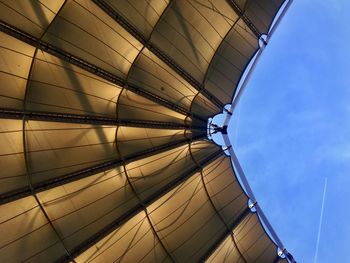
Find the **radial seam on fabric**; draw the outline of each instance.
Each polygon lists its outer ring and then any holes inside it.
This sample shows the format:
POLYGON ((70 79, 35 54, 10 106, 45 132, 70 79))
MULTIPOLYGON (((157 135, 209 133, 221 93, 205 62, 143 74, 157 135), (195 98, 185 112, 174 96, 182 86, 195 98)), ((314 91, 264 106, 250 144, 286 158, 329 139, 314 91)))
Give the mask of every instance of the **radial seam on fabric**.
MULTIPOLYGON (((146 38, 124 18, 115 10, 104 1, 102 0, 93 0, 93 2, 106 12, 110 16, 114 19, 127 31, 131 34, 145 46, 154 54, 174 70, 195 88, 220 108, 224 106, 221 101, 208 91, 204 89, 204 87, 186 71, 180 66, 176 62, 148 40, 144 39, 146 38)), ((174 1, 173 1, 165 8, 168 10, 174 1)))
MULTIPOLYGON (((121 160, 113 160, 102 163, 77 171, 55 178, 38 183, 33 186, 36 193, 74 181, 90 176, 99 172, 102 172, 120 165, 121 160)), ((130 155, 125 158, 128 161, 133 161, 158 153, 162 152, 175 146, 180 146, 188 143, 188 138, 183 140, 174 142, 162 145, 163 146, 153 147, 150 151, 150 149, 139 152, 136 154, 130 155)), ((0 204, 8 203, 9 202, 30 195, 30 189, 25 187, 18 189, 0 195, 0 204)), ((205 137, 207 135, 200 135, 193 138, 194 140, 198 140, 205 137)))
MULTIPOLYGON (((260 38, 261 34, 261 33, 256 27, 245 14, 245 10, 241 10, 239 6, 236 4, 234 0, 227 0, 227 1, 232 8, 237 14, 240 18, 242 18, 245 23, 254 34, 257 38, 258 39, 260 38)), ((248 1, 246 1, 245 5, 246 5, 248 1)))
MULTIPOLYGON (((217 240, 217 242, 213 244, 213 245, 201 259, 200 262, 205 262, 214 252, 230 234, 231 233, 224 232, 221 237, 217 240)), ((229 228, 234 229, 243 221, 245 217, 251 213, 249 208, 247 207, 248 208, 244 209, 237 219, 229 226, 229 228)))
POLYGON ((174 259, 172 254, 168 251, 157 232, 149 216, 149 213, 148 213, 146 204, 144 203, 138 194, 134 186, 131 182, 129 177, 128 172, 126 168, 126 162, 121 153, 119 152, 122 157, 122 164, 126 177, 128 184, 132 191, 135 197, 138 199, 139 205, 141 205, 143 210, 146 215, 147 221, 148 221, 154 235, 159 242, 161 246, 172 262, 176 262, 174 259))
POLYGON ((205 126, 192 125, 168 122, 149 120, 118 119, 107 117, 98 116, 90 115, 84 115, 64 113, 51 112, 29 111, 20 110, 14 109, 0 108, 0 117, 8 119, 22 119, 25 114, 26 119, 30 120, 49 121, 54 122, 77 123, 99 125, 125 126, 130 127, 158 128, 161 129, 181 129, 202 130, 206 128, 205 126))
POLYGON ((244 262, 247 263, 247 261, 244 257, 239 249, 235 240, 235 238, 232 232, 233 229, 230 229, 229 227, 222 216, 217 209, 214 204, 212 198, 211 198, 206 185, 205 180, 204 182, 203 166, 200 165, 194 157, 191 150, 191 144, 190 147, 190 154, 192 159, 196 164, 200 170, 202 184, 205 190, 206 195, 213 209, 218 216, 220 220, 226 228, 227 232, 231 237, 233 243, 244 262))
MULTIPOLYGON (((142 210, 142 206, 138 206, 124 214, 92 236, 73 249, 72 249, 71 253, 74 257, 80 254, 93 244, 100 240, 112 231, 128 220, 141 210, 142 210)), ((144 202, 147 205, 153 202, 166 193, 180 184, 189 177, 197 171, 197 168, 185 174, 170 182, 165 186, 147 198, 144 202)), ((202 163, 207 163, 214 159, 218 158, 221 154, 221 149, 206 158, 202 163)), ((66 259, 61 259, 62 261, 66 261, 66 259)), ((125 161, 129 162, 128 160, 125 161)))
POLYGON ((27 43, 66 61, 102 78, 110 82, 118 85, 124 87, 132 92, 166 107, 182 114, 188 115, 189 114, 203 122, 207 121, 200 116, 191 113, 187 110, 182 107, 175 104, 155 94, 141 88, 133 84, 127 82, 123 79, 103 69, 69 53, 53 45, 40 40, 33 36, 0 20, 0 30, 8 34, 9 35, 27 43))

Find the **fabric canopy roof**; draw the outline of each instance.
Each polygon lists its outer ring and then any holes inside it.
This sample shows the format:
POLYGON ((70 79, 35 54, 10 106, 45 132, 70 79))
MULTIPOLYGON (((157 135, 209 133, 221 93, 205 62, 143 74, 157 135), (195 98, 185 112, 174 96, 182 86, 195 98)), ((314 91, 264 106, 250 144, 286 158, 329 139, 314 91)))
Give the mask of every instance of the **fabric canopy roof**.
POLYGON ((207 119, 223 111, 224 104, 230 103, 242 74, 258 49, 261 36, 267 33, 275 16, 283 5, 284 0, 117 0, 42 0, 38 1, 0 0, 0 7, 0 211, 0 262, 200 262, 287 262, 277 255, 277 247, 267 234, 257 214, 249 209, 247 196, 237 180, 230 159, 221 148, 207 137, 207 119))

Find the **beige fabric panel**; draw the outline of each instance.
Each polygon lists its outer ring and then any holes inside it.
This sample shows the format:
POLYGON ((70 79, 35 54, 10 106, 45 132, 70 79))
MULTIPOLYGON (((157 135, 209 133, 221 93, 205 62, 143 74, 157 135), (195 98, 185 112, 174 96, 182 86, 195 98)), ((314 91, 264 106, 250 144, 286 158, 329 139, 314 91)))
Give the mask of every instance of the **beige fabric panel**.
POLYGON ((267 33, 274 18, 284 1, 285 0, 248 0, 246 4, 245 14, 249 19, 261 33, 267 33))
POLYGON ((85 0, 67 0, 67 2, 56 18, 43 38, 43 40, 61 48, 70 53, 118 76, 125 78, 134 60, 142 47, 142 45, 110 17, 91 1, 85 0))
POLYGON ((145 212, 140 212, 123 225, 92 246, 76 258, 76 263, 99 262, 131 262, 136 263, 143 262, 147 263, 160 262, 171 262, 171 261, 162 247, 157 238, 154 234, 147 218, 145 212))
POLYGON ((251 0, 234 0, 234 1, 238 6, 241 10, 245 10, 246 3, 250 1, 253 1, 251 0))
POLYGON ((222 0, 218 1, 204 1, 200 2, 194 1, 181 0, 177 1, 173 1, 170 6, 166 11, 166 15, 162 17, 151 37, 151 41, 169 56, 199 82, 203 82, 205 74, 216 49, 237 18, 237 14, 229 6, 226 1, 222 0), (223 12, 224 16, 220 13, 223 12))
POLYGON ((247 262, 272 262, 276 259, 277 255, 277 247, 271 240, 265 231, 256 213, 250 213, 233 231, 233 235, 235 236, 237 245, 243 256, 247 262))
MULTIPOLYGON (((236 262, 248 262, 246 263, 262 262, 274 262, 277 257, 277 247, 268 236, 260 222, 256 213, 249 213, 232 232, 235 240, 235 245, 233 242, 231 236, 228 236, 212 254, 206 262, 235 262, 229 259, 240 260, 236 262)), ((286 263, 286 261, 281 258, 280 262, 286 263)))
POLYGON ((64 249, 57 236, 48 222, 33 196, 32 196, 8 203, 4 205, 0 206, 0 231, 1 235, 0 242, 0 256, 1 262, 22 262, 26 260, 30 262, 51 262, 53 258, 58 258, 65 255, 64 249))
MULTIPOLYGON (((207 127, 207 122, 208 124, 207 120, 203 119, 206 121, 201 120, 197 118, 192 118, 194 119, 190 119, 192 126, 202 127, 204 127, 202 126, 207 127)), ((193 130, 193 134, 195 134, 200 130, 193 130)))
POLYGON ((205 139, 197 141, 196 141, 191 144, 191 150, 190 148, 194 161, 195 159, 195 162, 199 163, 212 154, 217 151, 221 149, 221 146, 218 146, 217 144, 210 140, 203 140, 205 139))
POLYGON ((212 254, 205 262, 208 263, 228 263, 232 262, 237 263, 247 263, 240 255, 240 253, 235 245, 232 240, 232 237, 229 235, 212 254))
POLYGON ((137 205, 138 201, 127 182, 123 167, 121 166, 114 169, 101 173, 76 181, 39 193, 38 197, 54 226, 63 240, 67 248, 71 249, 77 246, 97 232, 105 227, 137 205))
POLYGON ((191 103, 194 97, 199 92, 194 88, 172 69, 160 59, 146 48, 145 47, 139 56, 130 72, 129 79, 130 82, 135 84, 150 92, 178 105, 190 110, 191 103))
POLYGON ((179 186, 166 194, 148 207, 149 214, 153 225, 166 248, 173 256, 177 262, 196 262, 226 230, 224 225, 219 218, 209 201, 202 183, 201 176, 198 172, 179 186))
POLYGON ((122 14, 124 18, 136 28, 145 38, 149 38, 150 35, 153 29, 169 2, 169 0, 121 0, 115 1, 111 0, 107 0, 108 3, 116 10, 122 14))
POLYGON ((222 110, 209 100, 201 93, 198 93, 198 94, 194 99, 191 106, 191 112, 205 119, 215 116, 217 114, 222 112, 222 110))
POLYGON ((186 116, 170 109, 157 103, 145 98, 125 89, 124 89, 120 96, 118 103, 118 119, 144 120, 161 121, 166 122, 170 122, 179 124, 183 124, 185 120, 186 116))
POLYGON ((23 187, 27 185, 26 171, 22 139, 23 134, 22 129, 22 120, 12 120, 0 119, 0 194, 19 188, 23 187))
MULTIPOLYGON (((209 162, 207 158, 219 152, 221 147, 208 140, 195 141, 181 146, 176 144, 206 131, 204 130, 150 128, 98 125, 28 120, 0 119, 0 194, 28 187, 28 178, 34 185, 109 161, 119 162, 120 166, 59 186, 51 186, 33 195, 10 202, 10 198, 20 198, 16 193, 0 206, 0 259, 5 262, 29 261, 34 262, 49 262, 67 256, 60 238, 68 250, 75 251, 88 240, 94 240, 99 231, 109 229, 102 238, 77 257, 77 262, 172 262, 196 262, 219 241, 247 206, 247 197, 237 181, 229 158, 223 155, 209 162), (123 159, 163 145, 174 142, 173 148, 123 163, 123 159), (26 170, 24 149, 27 153, 28 172, 26 170)), ((96 75, 56 57, 0 32, 0 108, 34 111, 88 115, 135 121, 169 122, 173 124, 202 125, 195 117, 192 123, 191 113, 206 119, 222 111, 205 96, 137 40, 91 0, 48 1, 10 1, 0 0, 0 19, 79 58, 105 70, 159 97, 159 102, 149 100, 137 93, 109 82, 96 75), (188 117, 160 104, 161 99, 189 110, 188 117)), ((258 40, 225 0, 177 0, 171 2, 164 0, 105 0, 147 39, 222 102, 229 103, 242 73, 258 47, 258 40)), ((228 236, 209 258, 208 262, 273 262, 276 258, 277 248, 266 233, 256 214, 251 213, 232 230, 237 246, 228 236)), ((236 1, 261 32, 266 32, 283 0, 236 1)))
POLYGON ((28 121, 26 125, 26 137, 28 156, 29 169, 32 177, 33 183, 37 183, 45 180, 50 179, 104 162, 119 158, 114 144, 116 127, 110 126, 99 126, 79 124, 60 123, 54 122, 28 121))
POLYGON ((0 0, 0 19, 38 38, 40 38, 46 29, 50 24, 61 7, 65 0, 54 0, 56 1, 48 0, 33 1, 13 0, 0 0))
POLYGON ((191 136, 191 133, 181 129, 177 130, 168 129, 164 129, 131 127, 124 127, 122 126, 118 128, 117 137, 117 147, 119 151, 122 156, 126 157, 139 152, 163 145, 167 143, 173 143, 177 141, 183 140, 191 136))
POLYGON ((0 31, 0 81, 1 85, 0 96, 0 108, 6 108, 21 109, 23 106, 23 102, 29 73, 35 48, 16 39, 0 31))
MULTIPOLYGON (((136 197, 129 186, 122 167, 102 173, 39 193, 38 197, 52 222, 64 241, 66 245, 70 250, 114 220, 119 218, 129 211, 134 209, 139 203, 136 197)), ((174 163, 169 164, 169 153, 177 153, 180 151, 169 150, 169 151, 138 161, 126 166, 128 176, 131 181, 135 180, 133 172, 137 169, 136 175, 142 174, 144 178, 153 177, 154 168, 162 167, 162 174, 157 174, 158 180, 152 180, 152 187, 157 189, 150 191, 144 189, 151 184, 145 184, 144 179, 142 185, 133 183, 137 193, 142 200, 149 198, 157 190, 166 183, 176 180, 176 176, 182 175, 184 173, 191 174, 188 167, 190 162, 195 167, 191 158, 188 153, 180 168, 177 163, 167 170, 168 166, 174 163), (168 171, 173 174, 172 178, 167 179, 168 171), (154 160, 150 167, 150 159, 154 160), (162 184, 159 183, 160 179, 162 184)), ((188 150, 188 146, 184 146, 179 148, 182 150, 186 147, 188 150)), ((172 157, 170 161, 174 161, 172 157)))
POLYGON ((225 104, 231 102, 233 94, 246 67, 259 47, 258 41, 255 36, 244 23, 241 18, 231 29, 216 52, 208 71, 205 82, 205 88, 210 92, 216 96, 219 100, 225 104))
POLYGON ((120 87, 75 66, 56 57, 42 51, 38 51, 31 73, 31 79, 27 95, 27 103, 26 109, 36 111, 44 111, 65 113, 78 114, 95 115, 111 117, 116 117, 116 102, 121 91, 120 87))
POLYGON ((126 166, 127 174, 134 188, 138 195, 142 200, 146 200, 150 196, 161 189, 168 184, 182 176, 190 173, 196 166, 191 158, 188 145, 179 147, 136 161, 127 164, 126 166))
POLYGON ((237 5, 243 12, 245 16, 249 19, 260 32, 261 33, 267 33, 268 30, 276 14, 285 0, 233 0, 237 5))
POLYGON ((220 214, 225 222, 227 226, 231 226, 234 222, 248 206, 248 198, 242 189, 234 174, 233 169, 230 158, 226 156, 224 156, 216 160, 211 163, 203 169, 203 178, 207 188, 210 197, 216 209, 220 214))

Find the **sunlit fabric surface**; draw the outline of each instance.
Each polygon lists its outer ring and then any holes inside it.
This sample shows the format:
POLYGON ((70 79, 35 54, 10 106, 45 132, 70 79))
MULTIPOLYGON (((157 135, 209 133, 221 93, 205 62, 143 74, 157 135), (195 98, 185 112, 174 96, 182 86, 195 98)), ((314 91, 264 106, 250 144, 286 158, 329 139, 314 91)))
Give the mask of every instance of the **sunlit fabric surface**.
POLYGON ((277 248, 265 231, 257 215, 248 209, 248 198, 237 180, 229 158, 220 147, 207 138, 207 119, 223 111, 224 105, 230 102, 243 72, 259 47, 259 38, 267 31, 284 0, 173 0, 54 0, 0 0, 0 198, 0 262, 7 262, 201 262, 287 262, 277 256, 277 248))

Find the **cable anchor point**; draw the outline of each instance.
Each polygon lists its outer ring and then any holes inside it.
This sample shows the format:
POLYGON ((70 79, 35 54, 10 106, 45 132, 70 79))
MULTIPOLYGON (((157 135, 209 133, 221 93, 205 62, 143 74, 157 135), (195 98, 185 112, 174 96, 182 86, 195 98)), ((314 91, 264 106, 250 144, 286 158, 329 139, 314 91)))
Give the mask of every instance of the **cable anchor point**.
POLYGON ((222 126, 222 127, 215 124, 212 124, 212 125, 214 132, 211 133, 213 134, 217 134, 215 133, 219 132, 223 134, 227 134, 227 130, 228 126, 226 125, 222 126))
POLYGON ((255 207, 257 205, 257 201, 255 199, 255 201, 249 204, 248 207, 251 209, 255 207))

